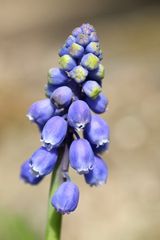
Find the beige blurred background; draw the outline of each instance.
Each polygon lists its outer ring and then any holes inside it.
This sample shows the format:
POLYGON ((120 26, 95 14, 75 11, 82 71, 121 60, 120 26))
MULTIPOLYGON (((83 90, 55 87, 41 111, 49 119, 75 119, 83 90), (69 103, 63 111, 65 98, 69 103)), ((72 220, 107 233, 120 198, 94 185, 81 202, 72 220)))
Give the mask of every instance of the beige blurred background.
POLYGON ((91 188, 85 184, 83 178, 71 171, 74 180, 80 187, 80 202, 76 212, 68 216, 64 216, 62 236, 62 240, 84 240, 88 239, 97 240, 160 240, 160 234, 160 105, 160 68, 159 64, 160 52, 160 7, 157 1, 109 0, 89 1, 82 1, 73 0, 67 1, 59 0, 0 0, 0 132, 0 208, 12 214, 18 214, 24 217, 35 231, 39 232, 43 240, 46 219, 48 192, 50 177, 48 177, 37 187, 28 186, 19 180, 19 169, 22 162, 29 157, 39 145, 39 135, 36 127, 28 122, 25 116, 27 110, 32 102, 44 97, 43 87, 47 80, 47 72, 50 67, 57 66, 57 51, 74 27, 78 26, 84 22, 89 22, 95 26, 100 39, 104 55, 103 63, 106 68, 106 76, 104 80, 104 90, 110 101, 109 110, 105 117, 111 127, 111 145, 109 153, 103 156, 108 164, 110 173, 108 182, 105 186, 97 188, 91 188))

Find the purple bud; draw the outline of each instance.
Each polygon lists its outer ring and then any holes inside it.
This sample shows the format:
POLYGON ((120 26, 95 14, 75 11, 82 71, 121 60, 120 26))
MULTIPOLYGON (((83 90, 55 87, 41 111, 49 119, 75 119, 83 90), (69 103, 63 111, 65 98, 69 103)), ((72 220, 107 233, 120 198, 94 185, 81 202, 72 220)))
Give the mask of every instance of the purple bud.
POLYGON ((85 100, 89 106, 92 110, 93 111, 96 113, 101 114, 99 113, 103 113, 105 112, 108 105, 108 100, 103 93, 100 93, 97 97, 96 99, 91 99, 90 97, 86 97, 85 100))
POLYGON ((60 48, 58 53, 60 57, 64 55, 68 54, 68 49, 65 44, 64 46, 60 48))
POLYGON ((71 56, 66 54, 67 55, 62 55, 64 56, 60 57, 59 62, 61 68, 66 71, 70 71, 76 66, 76 62, 75 61, 71 56))
POLYGON ((90 172, 84 175, 86 182, 87 183, 92 186, 94 185, 95 186, 101 185, 105 183, 106 183, 108 176, 108 168, 105 162, 100 158, 101 157, 95 156, 95 162, 92 170, 88 171, 90 172))
POLYGON ((68 81, 68 77, 66 73, 62 70, 58 68, 51 68, 48 73, 48 81, 50 84, 57 85, 63 84, 67 82, 68 81))
POLYGON ((102 64, 99 64, 97 69, 93 71, 91 71, 89 72, 89 76, 90 78, 95 80, 99 80, 103 79, 105 74, 104 67, 102 64))
POLYGON ((40 147, 37 151, 35 151, 29 160, 30 167, 33 173, 34 174, 38 177, 47 175, 53 171, 56 163, 57 162, 57 158, 58 154, 57 153, 57 149, 53 149, 52 151, 47 151, 44 147, 40 147))
POLYGON ((76 100, 78 101, 73 102, 69 108, 68 113, 68 122, 70 126, 76 128, 74 129, 79 129, 84 128, 87 123, 90 122, 91 118, 91 114, 90 110, 88 106, 85 102, 81 100, 76 100))
POLYGON ((32 104, 28 111, 27 116, 29 119, 30 120, 36 123, 41 126, 42 126, 54 115, 55 109, 54 105, 51 103, 50 99, 44 99, 39 101, 38 101, 32 104))
POLYGON ((86 46, 89 42, 89 36, 86 34, 82 34, 84 33, 80 34, 76 37, 76 42, 81 45, 84 46, 86 46))
POLYGON ((96 145, 98 147, 108 142, 109 142, 109 127, 105 121, 97 115, 92 115, 91 121, 87 124, 84 130, 84 135, 87 140, 92 144, 96 145))
POLYGON ((62 214, 69 213, 75 210, 78 204, 79 200, 79 190, 76 184, 75 184, 70 181, 65 181, 67 182, 62 183, 55 193, 54 194, 52 200, 52 204, 57 211, 58 212, 62 214))
POLYGON ((91 169, 92 169, 94 162, 94 154, 90 145, 88 141, 84 139, 76 139, 78 140, 74 140, 71 145, 69 151, 69 158, 71 167, 75 169, 77 172, 81 174, 86 173, 91 169))
POLYGON ((65 86, 64 86, 57 88, 53 93, 51 96, 51 100, 55 105, 55 106, 59 108, 62 107, 67 107, 71 102, 73 96, 73 92, 72 91, 69 87, 65 86))
POLYGON ((82 24, 81 28, 84 34, 86 34, 90 35, 92 31, 93 33, 95 30, 93 26, 88 23, 84 24, 82 24))
POLYGON ((67 131, 67 123, 62 117, 56 116, 48 120, 44 127, 42 131, 42 134, 41 139, 44 145, 49 151, 53 148, 59 147, 60 145, 63 141, 66 135, 67 131))
POLYGON ((100 52, 100 47, 99 42, 90 42, 86 47, 86 49, 85 49, 87 53, 92 53, 96 55, 97 56, 99 56, 100 52))
POLYGON ((94 99, 98 96, 102 89, 101 90, 101 86, 95 81, 89 80, 84 83, 82 88, 85 94, 89 97, 93 99, 94 99))
POLYGON ((30 185, 35 185, 39 183, 43 178, 42 176, 37 176, 32 172, 30 167, 29 160, 28 160, 24 162, 21 167, 20 178, 26 182, 27 183, 32 184, 30 185))
POLYGON ((79 27, 75 28, 72 32, 72 35, 76 37, 80 34, 82 33, 82 29, 79 27))
POLYGON ((99 63, 99 61, 98 57, 91 53, 87 53, 89 54, 85 54, 82 58, 81 63, 81 65, 89 70, 93 70, 97 68, 99 63))
POLYGON ((84 48, 80 45, 76 43, 73 43, 69 48, 69 54, 74 58, 81 58, 84 52, 84 48))
POLYGON ((65 45, 67 48, 71 46, 76 40, 74 36, 70 35, 65 42, 65 45))
POLYGON ((90 42, 98 42, 99 40, 97 35, 96 32, 91 32, 91 35, 90 33, 89 38, 90 42))
POLYGON ((84 81, 85 81, 86 78, 88 74, 88 71, 80 65, 77 66, 72 69, 73 70, 69 72, 69 77, 73 79, 78 83, 80 83, 84 81))

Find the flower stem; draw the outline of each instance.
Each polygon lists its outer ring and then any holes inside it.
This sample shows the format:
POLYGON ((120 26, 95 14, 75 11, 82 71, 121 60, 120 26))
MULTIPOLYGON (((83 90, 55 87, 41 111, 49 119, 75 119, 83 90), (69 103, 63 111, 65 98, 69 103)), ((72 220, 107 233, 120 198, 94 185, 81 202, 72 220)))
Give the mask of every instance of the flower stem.
POLYGON ((51 204, 51 199, 54 193, 57 189, 60 184, 61 184, 62 180, 62 178, 60 174, 61 170, 61 166, 60 164, 63 154, 63 150, 61 150, 59 154, 58 164, 57 168, 53 171, 51 179, 50 189, 49 194, 48 211, 48 216, 46 230, 46 236, 45 240, 60 240, 61 231, 62 215, 56 211, 52 205, 51 204))

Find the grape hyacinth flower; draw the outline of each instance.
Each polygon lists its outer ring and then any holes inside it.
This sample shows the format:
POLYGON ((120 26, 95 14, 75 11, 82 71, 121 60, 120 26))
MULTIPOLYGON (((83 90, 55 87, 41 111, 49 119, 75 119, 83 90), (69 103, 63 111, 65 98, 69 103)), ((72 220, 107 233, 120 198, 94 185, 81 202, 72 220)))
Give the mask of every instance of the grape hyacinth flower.
POLYGON ((45 92, 46 98, 33 103, 29 109, 27 115, 30 121, 38 125, 40 133, 40 141, 42 145, 39 149, 35 151, 31 157, 22 164, 20 175, 21 179, 30 184, 35 185, 41 182, 48 174, 52 173, 52 176, 49 199, 49 210, 46 236, 46 240, 51 239, 60 239, 61 214, 67 214, 74 211, 77 207, 79 200, 79 188, 71 179, 69 175, 69 166, 79 174, 83 175, 86 183, 92 186, 96 186, 104 184, 107 180, 108 176, 108 168, 105 162, 99 155, 108 150, 110 138, 110 132, 108 124, 99 116, 106 111, 108 104, 108 100, 103 93, 103 89, 104 67, 101 62, 102 58, 102 52, 96 32, 93 26, 87 23, 74 29, 58 52, 59 56, 59 66, 50 68, 48 72, 48 81, 45 87, 45 92), (56 224, 54 228, 54 220, 56 224))

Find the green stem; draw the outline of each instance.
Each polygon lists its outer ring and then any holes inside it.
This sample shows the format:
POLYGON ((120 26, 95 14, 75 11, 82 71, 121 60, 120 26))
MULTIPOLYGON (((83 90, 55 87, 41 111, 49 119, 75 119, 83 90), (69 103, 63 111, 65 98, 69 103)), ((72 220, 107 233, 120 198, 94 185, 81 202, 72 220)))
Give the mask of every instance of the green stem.
MULTIPOLYGON (((49 194, 48 211, 48 216, 46 230, 46 236, 45 240, 60 240, 61 228, 62 219, 62 215, 56 211, 52 205, 51 204, 51 200, 54 193, 57 189, 59 185, 60 185, 62 181, 62 177, 60 176, 61 166, 62 165, 58 164, 57 168, 53 171, 51 179, 50 189, 49 194)), ((62 149, 59 155, 58 163, 60 163, 63 155, 63 151, 62 149)))

